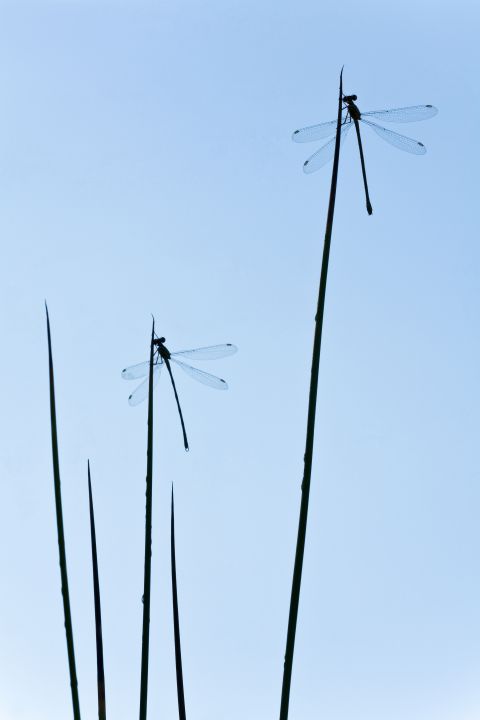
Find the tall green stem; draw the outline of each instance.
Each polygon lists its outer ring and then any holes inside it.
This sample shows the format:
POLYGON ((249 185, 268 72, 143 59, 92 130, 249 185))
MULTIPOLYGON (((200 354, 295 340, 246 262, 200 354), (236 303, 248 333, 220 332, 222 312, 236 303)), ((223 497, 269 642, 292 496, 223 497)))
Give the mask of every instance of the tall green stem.
POLYGON ((61 491, 56 414, 54 378, 50 325, 47 305, 46 308, 47 330, 48 343, 51 428, 53 468, 55 500, 61 582, 61 589, 63 601, 66 638, 72 700, 74 720, 80 720, 80 710, 78 692, 78 684, 76 670, 72 624, 69 593, 65 545, 61 491))
POLYGON ((153 456, 153 369, 154 347, 154 323, 153 321, 150 351, 148 404, 147 456, 146 491, 145 547, 144 574, 143 613, 141 672, 140 705, 139 720, 146 720, 147 716, 148 676, 149 648, 150 610, 151 578, 152 534, 152 478, 153 456))
POLYGON ((96 538, 95 524, 90 469, 90 464, 88 460, 88 477, 89 505, 91 540, 92 563, 93 575, 94 599, 97 659, 97 683, 98 705, 98 714, 99 720, 106 720, 105 678, 104 673, 104 663, 100 592, 96 538))
POLYGON ((178 706, 179 710, 179 720, 186 720, 186 715, 183 676, 181 648, 179 615, 177 586, 176 569, 175 540, 174 500, 173 486, 172 484, 171 505, 171 568, 172 590, 173 617, 174 621, 174 631, 175 653, 178 706))
POLYGON ((340 151, 340 133, 342 118, 342 101, 343 97, 342 80, 343 68, 340 78, 336 141, 324 245, 315 326, 309 398, 305 453, 304 458, 304 471, 301 489, 301 500, 297 541, 291 595, 285 656, 280 713, 280 720, 287 720, 288 715, 294 649, 299 603, 306 533, 312 463, 318 382, 320 355, 328 268, 335 203, 340 151))

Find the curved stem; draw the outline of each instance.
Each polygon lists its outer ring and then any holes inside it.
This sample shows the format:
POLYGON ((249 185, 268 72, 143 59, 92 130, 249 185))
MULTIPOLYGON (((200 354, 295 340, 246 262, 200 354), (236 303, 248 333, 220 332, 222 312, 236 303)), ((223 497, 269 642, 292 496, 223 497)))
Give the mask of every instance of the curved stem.
POLYGON ((319 367, 326 289, 337 182, 340 151, 340 135, 342 120, 342 81, 343 67, 340 80, 336 138, 334 160, 323 253, 315 326, 310 384, 303 480, 301 488, 301 500, 290 604, 281 699, 280 720, 287 720, 288 716, 294 649, 300 594, 307 524, 314 436, 319 367))
POLYGON ((151 578, 152 532, 152 486, 153 450, 153 391, 154 323, 153 321, 150 351, 148 406, 147 455, 146 490, 145 548, 144 576, 143 611, 142 640, 141 679, 139 720, 146 720, 147 714, 149 643, 150 614, 151 578))
POLYGON ((97 683, 98 705, 98 714, 99 720, 106 720, 105 678, 104 668, 103 644, 99 577, 97 551, 94 512, 91 482, 90 465, 88 460, 88 477, 89 505, 91 540, 92 563, 93 573, 94 599, 96 640, 97 662, 97 683))
POLYGON ((180 720, 186 720, 186 715, 184 691, 182 662, 178 602, 176 571, 175 544, 174 511, 174 503, 173 486, 172 484, 171 505, 171 566, 172 588, 172 595, 174 628, 175 654, 178 704, 180 720))
POLYGON ((46 305, 47 332, 49 363, 50 407, 51 419, 51 431, 53 466, 55 501, 61 582, 61 589, 63 602, 65 627, 73 711, 74 720, 80 720, 80 711, 78 691, 71 612, 70 604, 64 532, 59 461, 55 395, 51 335, 48 309, 46 305))

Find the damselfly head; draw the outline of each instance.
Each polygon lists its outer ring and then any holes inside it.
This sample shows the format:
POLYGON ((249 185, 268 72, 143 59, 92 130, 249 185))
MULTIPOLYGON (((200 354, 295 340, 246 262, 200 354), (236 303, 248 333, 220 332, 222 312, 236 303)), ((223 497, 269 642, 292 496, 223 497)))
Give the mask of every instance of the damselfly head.
POLYGON ((354 103, 357 99, 357 95, 351 95, 349 96, 344 96, 344 102, 349 103, 347 102, 353 101, 354 103))

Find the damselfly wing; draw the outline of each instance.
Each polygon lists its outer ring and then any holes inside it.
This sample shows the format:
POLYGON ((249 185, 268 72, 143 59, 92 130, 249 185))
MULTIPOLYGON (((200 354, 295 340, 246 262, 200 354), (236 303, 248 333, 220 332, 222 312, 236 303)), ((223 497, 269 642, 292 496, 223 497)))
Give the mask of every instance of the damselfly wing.
MULTIPOLYGON (((432 105, 421 105, 375 111, 361 112, 355 103, 357 95, 343 96, 344 106, 342 112, 340 143, 343 143, 351 127, 355 126, 359 147, 368 213, 372 212, 369 196, 359 123, 363 123, 389 144, 403 151, 418 155, 426 154, 426 149, 422 142, 393 131, 377 124, 374 120, 390 123, 405 123, 421 121, 434 117, 439 111, 432 105)), ((293 131, 292 139, 298 143, 312 142, 331 137, 331 139, 305 161, 303 168, 305 173, 310 174, 318 170, 334 157, 337 121, 333 120, 293 131)))
MULTIPOLYGON (((234 354, 237 350, 236 346, 230 343, 174 352, 170 352, 164 345, 165 338, 155 338, 154 343, 153 374, 153 385, 157 384, 163 367, 166 367, 171 380, 181 421, 185 447, 188 451, 188 444, 183 417, 171 368, 171 363, 180 368, 188 375, 199 382, 210 387, 221 390, 228 390, 228 383, 223 379, 199 369, 185 362, 185 358, 197 361, 215 360, 234 354)), ((144 401, 148 395, 150 363, 146 361, 126 368, 121 372, 122 379, 129 380, 144 379, 131 394, 128 399, 130 405, 135 406, 144 401)))
MULTIPOLYGON (((438 109, 431 105, 420 105, 416 106, 377 111, 361 112, 359 120, 370 127, 383 139, 398 148, 414 154, 425 154, 426 149, 423 143, 380 126, 371 120, 379 120, 380 122, 399 123, 415 122, 432 118, 438 113, 438 109)), ((336 133, 337 120, 306 127, 293 132, 292 139, 298 143, 306 143, 328 138, 336 133)), ((304 172, 309 173, 315 172, 333 158, 335 143, 334 137, 304 162, 304 172)), ((342 129, 342 141, 354 123, 347 106, 343 112, 342 129)))
MULTIPOLYGON (((227 382, 223 379, 198 369, 184 362, 184 358, 199 361, 216 360, 233 354, 238 351, 235 345, 229 343, 225 344, 180 351, 170 353, 170 360, 187 374, 199 382, 216 389, 227 390, 228 386, 227 382)), ((121 373, 122 379, 131 380, 142 378, 146 378, 132 393, 129 397, 129 404, 133 406, 137 405, 146 399, 148 391, 149 360, 126 368, 121 373)), ((153 380, 155 386, 160 378, 160 372, 164 362, 157 349, 154 357, 153 380)))

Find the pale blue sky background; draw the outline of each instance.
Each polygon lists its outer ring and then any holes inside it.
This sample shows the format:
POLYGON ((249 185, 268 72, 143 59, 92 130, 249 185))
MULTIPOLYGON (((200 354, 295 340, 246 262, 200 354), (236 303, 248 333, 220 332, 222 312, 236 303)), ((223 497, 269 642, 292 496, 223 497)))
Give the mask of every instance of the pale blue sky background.
POLYGON ((82 713, 84 718, 96 717, 95 654, 86 479, 87 456, 92 462, 103 601, 108 716, 124 720, 138 716, 143 556, 146 406, 131 409, 126 401, 132 386, 119 378, 122 367, 147 358, 151 312, 172 350, 231 341, 241 348, 237 356, 201 366, 228 379, 231 391, 222 394, 178 376, 192 452, 185 455, 171 390, 164 376, 156 392, 153 585, 149 717, 177 717, 169 576, 169 496, 171 480, 176 487, 178 572, 188 716, 194 720, 264 720, 277 717, 299 502, 313 323, 331 169, 304 177, 301 163, 316 147, 291 143, 292 129, 335 117, 339 68, 345 63, 345 89, 358 94, 361 110, 432 102, 441 109, 437 118, 402 129, 428 146, 426 157, 409 156, 365 133, 365 150, 374 214, 367 217, 353 135, 342 157, 327 300, 312 493, 291 702, 291 720, 477 720, 480 716, 479 420, 478 77, 478 8, 474 2, 324 3, 310 1, 38 2, 0 2, 0 192, 2 375, 0 544, 3 581, 0 599, 0 720, 66 720, 71 714, 57 553, 50 447, 44 298, 49 302, 53 331, 67 551, 82 713))

